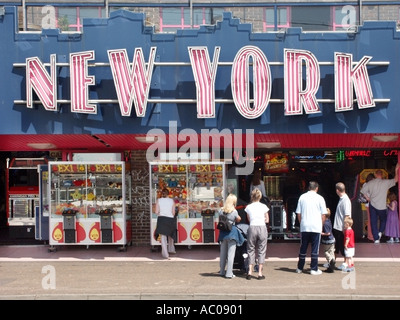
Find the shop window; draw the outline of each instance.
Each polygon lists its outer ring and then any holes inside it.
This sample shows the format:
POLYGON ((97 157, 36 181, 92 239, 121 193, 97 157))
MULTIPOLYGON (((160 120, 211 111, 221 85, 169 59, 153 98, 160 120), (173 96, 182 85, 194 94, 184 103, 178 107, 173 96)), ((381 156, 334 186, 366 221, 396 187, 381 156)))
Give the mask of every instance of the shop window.
POLYGON ((308 6, 276 7, 269 7, 264 9, 264 31, 277 31, 291 27, 301 27, 305 31, 349 31, 354 29, 357 24, 357 7, 348 5, 332 7, 328 6, 308 6))
POLYGON ((396 24, 397 30, 400 30, 400 8, 396 8, 398 9, 396 10, 398 15, 397 22, 397 26, 396 24))
POLYGON ((83 25, 83 19, 88 18, 98 18, 105 17, 105 8, 101 7, 77 7, 73 8, 65 7, 56 8, 57 27, 64 31, 72 31, 81 32, 83 25))
POLYGON ((276 8, 276 20, 275 17, 275 8, 265 8, 264 13, 264 29, 263 27, 264 32, 267 31, 276 31, 284 29, 290 27, 289 17, 290 13, 290 8, 288 7, 280 7, 276 8))
POLYGON ((355 28, 357 24, 357 8, 353 6, 348 5, 344 6, 333 7, 333 31, 355 31, 355 28))
POLYGON ((62 31, 81 32, 83 25, 83 19, 88 18, 100 18, 105 17, 105 7, 57 7, 48 5, 46 6, 28 6, 26 9, 27 31, 40 31, 43 29, 51 29, 58 28, 62 31))
POLYGON ((181 7, 179 8, 160 8, 160 32, 175 32, 180 29, 184 29, 197 28, 201 25, 209 25, 216 24, 217 21, 221 21, 222 17, 223 9, 209 8, 197 8, 193 9, 192 20, 191 22, 191 17, 190 8, 181 7))
POLYGON ((327 31, 331 30, 332 26, 332 20, 329 6, 301 6, 297 7, 291 7, 291 27, 301 27, 303 31, 327 31))
MULTIPOLYGON (((46 26, 48 27, 51 22, 50 21, 54 22, 53 23, 53 29, 55 25, 54 23, 55 19, 54 18, 54 10, 51 10, 48 5, 42 8, 36 7, 31 7, 31 6, 26 8, 26 13, 27 27, 26 27, 28 31, 40 31, 43 27, 43 20, 47 21, 46 22, 46 26), (48 14, 52 14, 52 17, 49 17, 48 14), (51 13, 46 13, 49 11, 51 13), (45 12, 43 15, 43 11, 45 12)), ((21 25, 20 29, 22 30, 23 23, 22 19, 19 23, 21 25)), ((20 13, 20 17, 21 15, 23 13, 20 13)))

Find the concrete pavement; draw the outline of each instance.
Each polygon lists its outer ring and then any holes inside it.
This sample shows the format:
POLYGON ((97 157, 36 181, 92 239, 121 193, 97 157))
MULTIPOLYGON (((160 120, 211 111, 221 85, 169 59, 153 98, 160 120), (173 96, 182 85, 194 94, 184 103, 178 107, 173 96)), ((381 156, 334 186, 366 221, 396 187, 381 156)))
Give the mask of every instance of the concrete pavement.
MULTIPOLYGON (((387 244, 357 243, 356 248, 355 263, 356 271, 351 273, 338 272, 316 276, 309 275, 309 257, 304 274, 295 274, 299 243, 293 242, 275 243, 271 241, 268 245, 266 264, 264 268, 265 280, 253 279, 249 281, 239 270, 233 270, 237 277, 230 280, 219 276, 219 249, 218 245, 184 246, 177 246, 177 253, 168 260, 162 259, 160 252, 153 252, 150 247, 128 247, 127 251, 120 251, 114 246, 61 246, 54 252, 49 252, 47 245, 31 246, 0 246, 0 300, 64 300, 68 299, 91 300, 124 300, 232 300, 287 299, 291 300, 306 299, 344 299, 348 300, 375 299, 387 300, 400 298, 400 244, 387 244)), ((325 258, 321 255, 319 261, 322 271, 325 258)))

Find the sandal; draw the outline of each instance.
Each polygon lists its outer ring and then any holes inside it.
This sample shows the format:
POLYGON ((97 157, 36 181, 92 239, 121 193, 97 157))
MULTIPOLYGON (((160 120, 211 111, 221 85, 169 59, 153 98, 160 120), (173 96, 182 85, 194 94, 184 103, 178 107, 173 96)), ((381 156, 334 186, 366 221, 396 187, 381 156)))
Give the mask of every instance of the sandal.
POLYGON ((265 278, 265 276, 263 275, 260 276, 260 274, 257 279, 260 280, 266 279, 265 278))

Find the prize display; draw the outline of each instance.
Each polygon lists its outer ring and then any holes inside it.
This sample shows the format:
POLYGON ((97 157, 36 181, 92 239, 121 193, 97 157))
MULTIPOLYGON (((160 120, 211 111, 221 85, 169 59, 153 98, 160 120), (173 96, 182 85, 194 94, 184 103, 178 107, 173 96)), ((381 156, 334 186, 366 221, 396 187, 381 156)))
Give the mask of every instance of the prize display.
POLYGON ((169 197, 174 199, 176 206, 176 213, 177 229, 176 244, 193 244, 216 243, 219 232, 216 225, 219 210, 223 206, 224 196, 224 184, 225 170, 223 162, 211 162, 207 163, 150 163, 151 183, 150 189, 151 191, 151 239, 152 245, 156 245, 160 244, 159 239, 154 233, 157 222, 157 215, 155 211, 156 203, 157 199, 161 197, 161 193, 164 188, 167 188, 169 192, 169 197))
POLYGON ((70 244, 83 244, 87 245, 108 244, 119 244, 126 245, 131 239, 131 229, 129 205, 130 201, 129 191, 130 187, 128 176, 125 172, 125 162, 100 163, 72 162, 49 162, 49 190, 50 194, 49 215, 49 245, 70 244))

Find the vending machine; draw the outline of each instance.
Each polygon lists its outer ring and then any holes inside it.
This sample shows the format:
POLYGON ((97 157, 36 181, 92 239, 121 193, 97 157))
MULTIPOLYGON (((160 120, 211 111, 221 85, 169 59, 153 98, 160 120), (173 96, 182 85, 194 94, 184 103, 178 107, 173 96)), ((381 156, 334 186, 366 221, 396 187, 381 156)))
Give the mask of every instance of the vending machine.
POLYGON ((6 193, 7 199, 6 203, 7 221, 9 229, 10 238, 35 238, 35 214, 39 207, 39 188, 38 165, 46 164, 47 160, 44 158, 15 158, 11 159, 7 159, 6 182, 6 193))
POLYGON ((125 171, 125 163, 121 161, 113 162, 82 162, 73 161, 69 162, 48 162, 49 218, 49 242, 53 251, 57 245, 122 245, 122 249, 126 251, 126 245, 131 243, 130 173, 125 171))
POLYGON ((225 164, 222 162, 193 163, 187 162, 155 162, 150 164, 150 169, 151 177, 150 181, 151 201, 151 245, 156 246, 161 244, 159 235, 155 234, 157 223, 157 215, 155 212, 156 201, 161 195, 161 191, 166 187, 169 191, 169 197, 175 200, 176 206, 176 225, 177 231, 176 235, 177 245, 182 245, 217 244, 219 232, 216 226, 218 214, 224 203, 225 171, 225 164))

